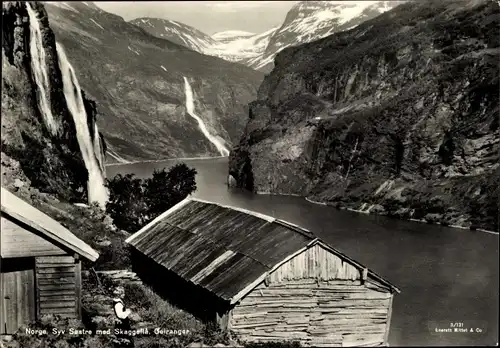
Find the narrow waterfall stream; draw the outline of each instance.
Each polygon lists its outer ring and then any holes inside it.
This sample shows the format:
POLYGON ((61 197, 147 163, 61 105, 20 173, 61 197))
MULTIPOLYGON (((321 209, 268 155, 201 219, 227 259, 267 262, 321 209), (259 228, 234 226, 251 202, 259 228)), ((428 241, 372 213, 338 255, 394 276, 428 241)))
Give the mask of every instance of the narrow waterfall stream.
POLYGON ((42 34, 40 24, 36 12, 27 1, 26 6, 29 18, 30 30, 30 43, 29 41, 31 60, 31 66, 35 82, 37 86, 37 97, 38 105, 46 126, 52 135, 56 135, 58 131, 58 126, 53 116, 50 105, 50 86, 47 69, 46 58, 46 54, 43 45, 42 34))
POLYGON ((108 192, 104 184, 105 176, 103 165, 104 161, 103 153, 98 132, 97 125, 94 128, 94 142, 93 144, 87 122, 87 116, 83 101, 81 90, 73 68, 69 62, 64 50, 60 44, 56 43, 59 65, 63 80, 64 93, 67 105, 72 115, 75 124, 78 143, 89 175, 87 184, 88 190, 88 199, 89 203, 97 202, 103 209, 108 199, 108 192))
POLYGON ((97 123, 94 123, 94 152, 96 156, 99 163, 99 167, 102 173, 106 172, 105 171, 105 162, 104 164, 105 157, 104 150, 102 146, 101 145, 101 140, 98 128, 97 123))
POLYGON ((217 149, 221 155, 225 157, 229 155, 230 151, 224 145, 217 137, 212 135, 208 130, 204 122, 199 116, 194 113, 194 103, 193 92, 188 79, 184 77, 185 86, 186 104, 187 113, 192 117, 197 120, 199 128, 204 135, 217 149))

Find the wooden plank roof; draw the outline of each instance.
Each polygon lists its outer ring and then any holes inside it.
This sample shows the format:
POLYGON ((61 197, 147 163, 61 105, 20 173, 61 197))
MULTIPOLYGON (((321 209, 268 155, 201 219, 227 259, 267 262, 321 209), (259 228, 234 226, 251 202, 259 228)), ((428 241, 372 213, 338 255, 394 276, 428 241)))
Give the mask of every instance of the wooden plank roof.
POLYGON ((2 187, 1 188, 1 208, 2 216, 5 216, 11 220, 33 229, 41 236, 50 241, 69 249, 91 261, 95 261, 99 256, 97 252, 84 242, 55 220, 2 187))
MULTIPOLYGON (((187 198, 176 205, 128 238, 126 242, 142 253, 167 269, 174 272, 186 280, 203 287, 223 299, 234 303, 260 283, 267 275, 299 252, 319 243, 345 261, 362 270, 366 268, 313 236, 310 231, 290 223, 261 214, 239 208, 226 206, 193 198, 187 198)), ((369 270, 368 276, 386 286, 392 291, 399 291, 396 287, 369 270)))

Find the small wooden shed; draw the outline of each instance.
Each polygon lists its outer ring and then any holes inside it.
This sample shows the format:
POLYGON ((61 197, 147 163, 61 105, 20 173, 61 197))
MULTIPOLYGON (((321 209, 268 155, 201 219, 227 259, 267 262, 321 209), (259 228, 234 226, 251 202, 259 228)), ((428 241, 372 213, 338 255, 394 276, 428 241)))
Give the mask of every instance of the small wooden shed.
POLYGON ((285 341, 295 340, 306 346, 324 347, 347 346, 371 346, 386 345, 390 324, 393 294, 400 291, 386 280, 312 235, 309 231, 281 220, 257 213, 191 198, 176 205, 126 240, 132 247, 132 264, 137 275, 174 303, 205 320, 216 321, 220 327, 233 333, 248 342, 285 341))
POLYGON ((60 315, 62 317, 81 318, 81 257, 94 262, 98 257, 98 253, 78 238, 56 221, 2 187, 1 192, 0 280, 0 334, 13 334, 21 326, 37 319, 46 314, 60 315))

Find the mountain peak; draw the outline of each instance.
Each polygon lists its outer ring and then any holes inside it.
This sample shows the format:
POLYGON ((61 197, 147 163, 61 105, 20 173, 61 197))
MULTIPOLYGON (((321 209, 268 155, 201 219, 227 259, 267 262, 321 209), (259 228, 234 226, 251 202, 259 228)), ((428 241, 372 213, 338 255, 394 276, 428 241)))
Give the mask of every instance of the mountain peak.
POLYGON ((348 30, 367 20, 393 8, 401 3, 400 1, 364 1, 360 2, 344 1, 302 1, 293 6, 287 15, 281 27, 274 33, 262 58, 254 63, 252 67, 268 72, 272 67, 273 61, 276 54, 287 47, 294 46, 320 39, 340 31, 348 30))
MULTIPOLYGON (((232 150, 229 169, 238 186, 252 191, 302 195, 343 207, 398 217, 424 219, 429 223, 462 224, 498 231, 498 195, 500 128, 498 120, 499 56, 498 27, 500 23, 498 4, 488 0, 432 0, 407 2, 350 30, 332 26, 338 32, 323 39, 284 50, 277 55, 275 67, 260 86, 257 100, 249 105, 250 118, 240 143, 232 150)), ((279 48, 292 43, 308 21, 296 13, 289 17, 270 45, 279 48)), ((360 16, 384 10, 386 3, 370 5, 360 16)), ((357 24, 352 18, 344 27, 357 24)))
POLYGON ((150 34, 156 37, 168 40, 186 47, 198 52, 204 52, 206 48, 215 44, 215 40, 208 35, 197 29, 183 23, 168 19, 143 17, 130 20, 130 23, 140 27, 150 34))
POLYGON ((49 20, 57 41, 67 47, 67 54, 81 85, 90 97, 97 102, 103 134, 107 138, 108 149, 115 158, 127 160, 203 156, 219 153, 191 117, 186 117, 186 95, 183 77, 188 78, 192 89, 196 115, 201 118, 210 134, 219 136, 228 148, 237 140, 247 117, 246 104, 254 99, 263 74, 247 67, 202 54, 187 47, 187 43, 197 44, 201 50, 204 39, 208 45, 215 41, 205 34, 184 24, 165 19, 142 18, 129 22, 120 17, 104 11, 96 11, 81 3, 68 3, 74 10, 59 6, 46 6, 49 20), (238 94, 230 93, 230 88, 238 88, 238 94), (158 35, 150 35, 152 31, 158 35), (218 91, 216 95, 211 92, 218 91))
MULTIPOLYGON (((285 19, 280 26, 258 34, 241 30, 226 30, 209 35, 193 27, 170 19, 143 17, 129 21, 155 37, 167 40, 203 54, 215 56, 231 62, 237 62, 264 72, 269 72, 272 68, 275 56, 285 48, 299 45, 323 38, 332 34, 354 28, 359 24, 395 7, 404 1, 302 1, 295 4, 287 14, 285 19)), ((93 3, 59 2, 61 3, 50 3, 63 9, 76 12, 84 10, 85 5, 96 7, 93 3)))

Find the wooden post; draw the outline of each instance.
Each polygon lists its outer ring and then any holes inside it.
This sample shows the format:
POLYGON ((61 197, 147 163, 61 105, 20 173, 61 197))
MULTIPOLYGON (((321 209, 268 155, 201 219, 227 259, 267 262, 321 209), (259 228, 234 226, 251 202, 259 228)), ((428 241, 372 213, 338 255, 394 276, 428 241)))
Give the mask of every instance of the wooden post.
MULTIPOLYGON (((0 334, 7 334, 6 322, 7 320, 7 312, 3 291, 3 282, 4 282, 3 278, 3 274, 0 272, 0 306, 1 310, 0 315, 0 326, 1 324, 0 330, 0 334)), ((0 270, 1 272, 1 259, 0 257, 0 270)))
POLYGON ((229 337, 231 337, 231 328, 232 314, 233 310, 231 308, 229 311, 228 309, 227 316, 227 324, 226 328, 229 333, 229 337))
POLYGON ((34 274, 35 280, 34 278, 35 290, 35 309, 36 307, 35 314, 35 320, 39 320, 40 318, 40 288, 38 272, 39 269, 38 264, 38 259, 36 256, 35 261, 34 274))
POLYGON ((81 306, 81 295, 82 291, 81 286, 82 286, 81 275, 81 261, 75 258, 75 280, 76 310, 76 314, 78 319, 82 319, 81 306))
POLYGON ((368 269, 366 268, 364 268, 362 272, 362 277, 361 281, 362 279, 361 283, 364 284, 366 282, 368 274, 368 269))
POLYGON ((227 320, 226 331, 228 335, 229 340, 231 341, 236 340, 237 337, 234 336, 232 330, 232 318, 234 306, 232 308, 228 310, 227 315, 227 320))
POLYGON ((99 277, 97 273, 93 267, 91 267, 91 269, 94 274, 94 276, 95 276, 98 283, 100 289, 104 288, 103 287, 99 277))
POLYGON ((393 292, 391 295, 391 298, 389 304, 387 319, 386 326, 386 331, 384 337, 384 344, 385 346, 389 346, 388 341, 389 334, 391 322, 392 310, 394 294, 393 292))

